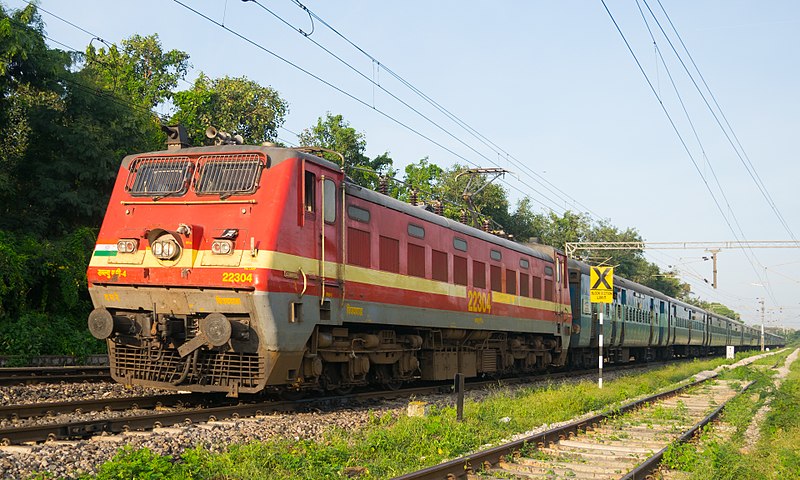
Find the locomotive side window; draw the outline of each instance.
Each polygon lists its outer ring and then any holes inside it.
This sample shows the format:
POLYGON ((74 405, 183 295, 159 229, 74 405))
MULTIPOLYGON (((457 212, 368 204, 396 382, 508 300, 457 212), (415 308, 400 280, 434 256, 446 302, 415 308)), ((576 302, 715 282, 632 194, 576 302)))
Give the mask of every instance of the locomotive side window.
POLYGON ((408 275, 420 277, 425 277, 425 248, 426 247, 409 243, 408 246, 408 275))
POLYGON ((465 252, 467 251, 467 244, 466 240, 456 237, 453 240, 453 244, 455 249, 458 250, 465 252))
POLYGON ((545 288, 544 292, 545 300, 549 301, 553 301, 554 297, 554 283, 552 279, 545 279, 545 288))
POLYGON ((432 250, 432 278, 435 280, 444 281, 444 282, 448 281, 448 257, 447 253, 435 250, 432 250))
POLYGON ((399 241, 396 239, 380 236, 379 243, 380 265, 380 269, 386 271, 397 273, 399 273, 399 241))
POLYGON ((240 155, 224 155, 202 156, 198 159, 198 175, 195 186, 196 193, 200 195, 209 194, 217 194, 221 196, 227 196, 235 194, 249 194, 255 192, 258 186, 258 182, 264 163, 259 156, 252 154, 244 154, 240 155))
POLYGON ((349 218, 361 222, 365 223, 369 223, 370 219, 370 213, 368 210, 358 207, 354 205, 348 205, 347 211, 349 218))
POLYGON ((324 221, 327 223, 332 223, 336 221, 337 202, 336 201, 336 186, 333 180, 325 178, 323 187, 324 203, 324 221))
POLYGON ((544 298, 543 297, 542 292, 542 278, 538 276, 533 276, 533 298, 540 299, 544 298))
POLYGON ((491 265, 490 270, 491 290, 499 292, 502 292, 502 267, 493 265, 491 265))
POLYGON ((458 285, 468 285, 467 262, 467 258, 459 256, 454 255, 453 260, 453 273, 454 283, 458 285))
POLYGON ((347 246, 347 263, 355 265, 369 268, 371 261, 370 232, 348 227, 347 232, 348 243, 347 246))
POLYGON ((306 171, 304 181, 304 210, 307 212, 315 212, 315 205, 316 177, 314 173, 306 171))
POLYGON ((167 196, 182 195, 186 193, 193 166, 192 162, 187 157, 169 158, 138 158, 131 164, 125 189, 133 196, 167 196))
POLYGON ((520 272, 520 295, 526 297, 530 297, 529 275, 525 273, 520 272))
POLYGON ((425 231, 423 227, 417 225, 411 224, 409 224, 407 230, 409 235, 416 238, 423 239, 424 239, 425 235, 425 231))
POLYGON ((473 260, 473 270, 472 274, 473 280, 473 286, 476 288, 486 289, 486 270, 485 263, 473 260))
POLYGON ((516 287, 517 273, 515 270, 507 269, 506 272, 506 292, 513 295, 517 295, 516 287))

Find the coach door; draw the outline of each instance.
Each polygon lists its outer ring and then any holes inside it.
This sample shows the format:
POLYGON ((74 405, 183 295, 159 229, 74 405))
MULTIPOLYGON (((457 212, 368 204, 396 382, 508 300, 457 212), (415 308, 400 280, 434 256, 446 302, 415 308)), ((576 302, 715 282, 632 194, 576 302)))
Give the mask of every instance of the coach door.
POLYGON ((559 324, 559 334, 561 333, 560 329, 562 323, 568 321, 568 318, 566 314, 566 308, 563 303, 566 295, 565 291, 568 287, 567 263, 565 255, 559 252, 556 252, 556 269, 554 291, 554 300, 556 304, 556 309, 557 321, 559 324))

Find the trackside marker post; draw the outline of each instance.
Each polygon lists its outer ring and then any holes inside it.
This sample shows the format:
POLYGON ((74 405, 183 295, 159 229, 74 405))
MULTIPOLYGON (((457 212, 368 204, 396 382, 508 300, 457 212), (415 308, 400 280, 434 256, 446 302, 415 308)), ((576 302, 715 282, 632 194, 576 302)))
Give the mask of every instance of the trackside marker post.
MULTIPOLYGON (((595 303, 604 304, 613 303, 613 267, 603 266, 598 266, 590 268, 590 302, 595 303)), ((602 305, 598 314, 598 321, 599 325, 598 334, 598 387, 603 388, 603 380, 602 376, 603 370, 603 351, 604 337, 603 333, 604 317, 604 308, 602 305)))
POLYGON ((599 320, 599 338, 598 342, 599 348, 599 362, 598 366, 599 370, 598 375, 598 387, 602 389, 603 385, 603 340, 603 312, 601 311, 598 316, 599 320))
POLYGON ((462 421, 463 419, 464 396, 465 384, 465 375, 462 373, 455 373, 455 389, 457 397, 457 421, 462 421))

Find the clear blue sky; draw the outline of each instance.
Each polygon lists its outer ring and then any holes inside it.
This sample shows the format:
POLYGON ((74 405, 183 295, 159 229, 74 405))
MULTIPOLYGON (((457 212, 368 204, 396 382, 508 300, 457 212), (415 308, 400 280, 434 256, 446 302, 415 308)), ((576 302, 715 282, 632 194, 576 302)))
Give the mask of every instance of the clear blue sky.
MULTIPOLYGON (((193 67, 189 81, 201 71, 210 76, 244 76, 277 89, 291 106, 281 138, 294 144, 295 135, 328 111, 341 114, 366 137, 370 157, 389 151, 399 169, 426 156, 442 166, 468 161, 481 166, 500 166, 515 172, 504 184, 514 200, 530 194, 537 209, 588 211, 621 228, 635 227, 647 241, 719 241, 736 239, 600 1, 516 2, 441 1, 437 2, 307 2, 308 9, 513 157, 489 148, 442 115, 316 20, 310 37, 344 59, 369 78, 424 113, 468 147, 403 106, 252 2, 207 0, 189 2, 199 11, 366 102, 362 105, 171 1, 42 0, 41 7, 113 43, 132 35, 158 33, 165 48, 187 51, 193 67), (444 145, 445 149, 403 128, 372 109, 371 105, 444 145), (538 174, 570 196, 547 192, 533 180, 538 174)), ((782 225, 734 151, 640 0, 702 145, 701 149, 678 101, 634 0, 607 0, 607 4, 669 112, 739 240, 788 240, 800 234, 797 194, 800 175, 797 144, 799 96, 800 3, 792 1, 661 1, 792 234, 782 225)), ((662 266, 674 265, 700 298, 723 303, 742 313, 748 323, 760 322, 756 298, 766 298, 767 324, 800 328, 800 249, 723 251, 719 255, 719 289, 715 291, 697 278, 711 278, 711 263, 702 261, 703 251, 649 251, 646 257, 662 266)), ((92 37, 44 12, 48 36, 82 51, 92 37)), ((313 28, 309 16, 289 0, 264 0, 260 3, 307 33, 313 28)), ((664 28, 670 29, 657 0, 647 0, 664 28)), ((22 0, 1 0, 10 9, 25 5, 22 0)))

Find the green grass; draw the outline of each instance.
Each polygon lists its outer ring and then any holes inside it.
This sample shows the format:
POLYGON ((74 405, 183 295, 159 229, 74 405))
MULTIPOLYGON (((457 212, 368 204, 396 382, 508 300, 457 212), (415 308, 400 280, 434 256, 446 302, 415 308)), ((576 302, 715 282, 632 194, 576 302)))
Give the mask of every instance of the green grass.
POLYGON ((779 389, 775 390, 772 380, 774 373, 757 367, 764 366, 781 365, 792 349, 778 355, 754 362, 753 366, 737 368, 724 374, 724 378, 756 381, 747 392, 729 402, 722 415, 723 423, 734 431, 725 437, 714 432, 717 426, 709 425, 698 440, 690 444, 671 447, 663 459, 668 467, 688 472, 691 479, 754 479, 777 480, 800 478, 800 360, 793 364, 789 375, 779 389), (771 409, 763 424, 759 441, 750 451, 743 451, 745 433, 755 414, 768 401, 771 409))
POLYGON ((606 383, 601 390, 592 382, 507 389, 499 388, 479 402, 465 401, 464 422, 455 421, 455 408, 432 406, 427 417, 410 417, 388 414, 372 416, 367 427, 355 432, 331 428, 321 441, 274 439, 242 445, 231 445, 225 453, 213 454, 202 448, 187 451, 179 460, 158 456, 146 450, 122 449, 114 459, 101 467, 95 478, 102 479, 135 478, 164 479, 170 478, 225 479, 315 479, 348 478, 348 474, 363 479, 387 478, 434 465, 479 449, 486 444, 495 444, 514 435, 548 424, 565 421, 593 410, 607 409, 635 397, 667 389, 699 372, 726 362, 722 359, 689 362, 652 371, 645 374, 628 376, 606 383), (505 417, 511 418, 508 422, 500 421, 505 417))

